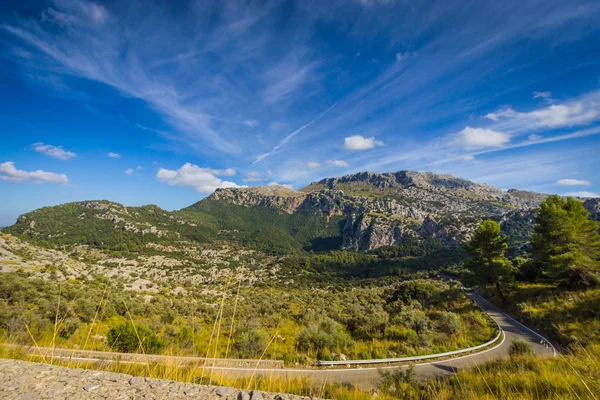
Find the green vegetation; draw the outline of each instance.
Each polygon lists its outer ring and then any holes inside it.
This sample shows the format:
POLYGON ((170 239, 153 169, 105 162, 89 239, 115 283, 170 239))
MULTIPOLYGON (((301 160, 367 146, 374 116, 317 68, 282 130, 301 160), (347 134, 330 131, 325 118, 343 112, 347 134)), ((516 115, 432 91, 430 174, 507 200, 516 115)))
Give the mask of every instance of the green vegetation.
POLYGON ((136 325, 130 322, 124 322, 108 331, 107 339, 107 343, 110 347, 122 352, 135 352, 139 350, 143 353, 151 353, 156 354, 163 350, 166 344, 164 340, 160 339, 148 328, 142 325, 136 325))
POLYGON ((553 278, 568 276, 577 270, 595 273, 600 269, 600 236, 598 232, 600 225, 596 222, 588 219, 588 211, 583 207, 582 203, 572 198, 564 199, 558 196, 551 196, 541 204, 536 220, 535 233, 532 238, 533 252, 537 262, 542 272, 553 278))
POLYGON ((516 340, 511 343, 511 345, 509 351, 510 356, 512 357, 524 355, 533 353, 532 348, 532 347, 528 342, 521 340, 516 340))
POLYGON ((200 290, 191 289, 195 296, 156 294, 148 301, 143 295, 121 289, 118 283, 101 280, 68 283, 48 282, 19 273, 5 273, 0 284, 0 333, 11 342, 28 344, 35 340, 40 346, 77 347, 97 350, 198 355, 209 353, 216 357, 259 358, 266 349, 265 357, 284 360, 288 363, 309 363, 317 358, 327 359, 340 352, 351 358, 369 359, 449 351, 483 343, 495 335, 495 328, 488 320, 460 291, 458 284, 429 279, 415 279, 391 283, 380 281, 354 282, 363 285, 331 290, 319 285, 315 288, 280 288, 276 285, 264 285, 259 288, 240 286, 239 290, 230 283, 214 287, 220 290, 202 295, 200 290))
MULTIPOLYGON (((600 228, 579 201, 551 196, 534 212, 516 212, 500 224, 491 220, 482 222, 465 248, 453 247, 427 234, 369 252, 340 250, 342 217, 330 217, 317 209, 303 208, 292 214, 265 207, 244 207, 209 198, 178 212, 170 213, 153 206, 127 208, 109 202, 75 203, 31 212, 6 231, 43 246, 58 248, 92 266, 104 254, 113 255, 106 267, 116 270, 122 267, 114 257, 139 261, 131 255, 168 256, 184 263, 163 267, 168 277, 177 269, 189 269, 191 276, 202 276, 204 264, 202 251, 228 247, 234 254, 215 269, 235 269, 236 274, 216 274, 203 281, 170 282, 157 280, 141 292, 125 290, 126 278, 94 276, 59 281, 66 267, 49 264, 40 266, 38 275, 20 271, 2 274, 0 282, 0 336, 11 343, 117 351, 217 357, 281 359, 288 365, 313 365, 317 359, 364 359, 408 356, 448 351, 484 343, 497 333, 486 317, 461 293, 460 283, 447 278, 458 275, 478 285, 487 298, 555 343, 563 353, 555 359, 537 359, 527 342, 512 342, 509 360, 499 360, 442 380, 419 382, 413 369, 383 372, 379 398, 466 398, 593 398, 600 390, 600 290, 597 286, 600 263, 600 228), (253 280, 244 276, 240 269, 269 272, 266 279, 253 280), (252 257, 240 249, 258 250, 252 257)), ((370 398, 360 390, 327 385, 317 389, 311 383, 296 381, 228 380, 177 367, 147 366, 146 370, 159 377, 242 386, 251 384, 262 389, 347 399, 370 398)), ((19 255, 24 261, 35 260, 34 249, 21 248, 19 255)), ((450 215, 444 223, 464 226, 464 221, 450 215)), ((136 373, 135 366, 115 365, 123 372, 136 373)), ((130 277, 153 279, 138 270, 130 277)), ((5 265, 18 266, 19 261, 8 260, 5 265)), ((474 217, 469 223, 482 221, 474 217)))
POLYGON ((512 265, 504 256, 505 251, 508 247, 508 238, 500 234, 500 226, 497 222, 490 220, 486 220, 479 226, 469 244, 464 247, 471 258, 465 262, 465 266, 473 275, 473 277, 478 283, 494 285, 499 296, 502 297, 502 286, 504 286, 512 280, 513 269, 512 265))
POLYGON ((291 215, 279 210, 263 207, 245 207, 211 199, 205 199, 176 213, 178 215, 196 223, 200 227, 210 232, 217 232, 216 237, 221 240, 229 240, 247 245, 266 252, 283 253, 297 252, 302 249, 309 251, 324 251, 339 248, 342 243, 340 228, 341 217, 334 217, 328 218, 319 210, 307 208, 299 210, 291 215))
POLYGON ((282 254, 302 251, 325 251, 339 248, 342 243, 340 232, 341 217, 326 217, 320 210, 306 208, 292 214, 265 207, 244 207, 208 198, 182 210, 171 213, 152 205, 140 207, 126 207, 106 201, 68 203, 58 206, 41 208, 20 217, 16 224, 2 230, 41 246, 53 248, 77 245, 86 245, 105 250, 139 253, 149 253, 146 244, 177 245, 183 240, 203 243, 232 242, 267 253, 282 254))

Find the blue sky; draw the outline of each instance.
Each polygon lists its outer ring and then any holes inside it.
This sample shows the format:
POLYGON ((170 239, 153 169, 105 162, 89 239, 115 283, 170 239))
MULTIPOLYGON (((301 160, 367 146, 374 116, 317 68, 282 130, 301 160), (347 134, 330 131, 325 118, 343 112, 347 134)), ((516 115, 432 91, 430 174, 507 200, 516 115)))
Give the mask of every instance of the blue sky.
POLYGON ((173 210, 197 201, 218 187, 280 183, 297 189, 317 179, 367 170, 382 172, 408 169, 452 174, 505 189, 511 188, 594 197, 600 190, 600 1, 453 1, 369 0, 274 2, 209 1, 131 1, 93 2, 85 0, 6 1, 0 6, 0 225, 12 224, 19 214, 41 206, 86 199, 108 199, 129 205, 154 204, 173 210))

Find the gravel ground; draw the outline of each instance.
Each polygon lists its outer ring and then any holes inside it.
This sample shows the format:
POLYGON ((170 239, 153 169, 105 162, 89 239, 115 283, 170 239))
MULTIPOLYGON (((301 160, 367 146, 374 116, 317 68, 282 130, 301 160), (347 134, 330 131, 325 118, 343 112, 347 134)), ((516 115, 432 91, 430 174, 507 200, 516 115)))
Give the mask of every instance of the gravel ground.
POLYGON ((164 399, 183 399, 256 400, 307 400, 312 398, 292 395, 240 390, 227 387, 208 386, 139 377, 134 377, 125 374, 69 368, 38 363, 14 360, 0 359, 0 399, 12 400, 53 399, 164 399))

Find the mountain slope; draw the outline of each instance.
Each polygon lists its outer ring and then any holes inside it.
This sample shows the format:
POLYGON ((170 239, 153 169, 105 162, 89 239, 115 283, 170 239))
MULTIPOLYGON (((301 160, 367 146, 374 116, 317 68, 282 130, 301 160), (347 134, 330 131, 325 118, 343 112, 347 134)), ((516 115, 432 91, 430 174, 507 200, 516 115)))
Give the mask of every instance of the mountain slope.
MULTIPOLYGON (((182 210, 169 212, 156 206, 128 207, 106 201, 87 201, 42 208, 20 216, 16 224, 3 230, 29 240, 51 245, 86 244, 101 248, 138 250, 149 242, 171 244, 181 240, 190 240, 203 243, 222 242, 235 242, 269 251, 282 252, 304 250, 324 251, 342 247, 360 250, 370 250, 402 243, 427 243, 427 247, 440 247, 458 244, 468 239, 475 228, 483 219, 490 218, 500 221, 507 232, 514 236, 516 244, 526 237, 531 227, 535 209, 547 195, 517 190, 504 191, 488 185, 475 183, 449 175, 403 171, 392 173, 376 173, 366 172, 318 181, 298 191, 278 186, 218 189, 210 196, 182 210)), ((597 199, 587 199, 584 204, 596 219, 600 214, 597 199)))

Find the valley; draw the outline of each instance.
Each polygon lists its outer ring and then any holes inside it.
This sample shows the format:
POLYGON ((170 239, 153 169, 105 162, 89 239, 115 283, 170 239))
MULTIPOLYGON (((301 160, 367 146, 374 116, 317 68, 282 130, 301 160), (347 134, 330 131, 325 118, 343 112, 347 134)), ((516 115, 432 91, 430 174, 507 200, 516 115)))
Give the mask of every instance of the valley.
MULTIPOLYGON (((408 374, 384 375, 375 368, 347 373, 328 381, 327 397, 345 390, 343 385, 354 387, 352 398, 360 398, 362 391, 377 388, 391 397, 400 386, 427 392, 428 378, 452 375, 471 366, 508 357, 514 343, 523 340, 547 358, 549 349, 517 324, 496 313, 483 298, 473 303, 461 287, 475 283, 485 296, 540 332, 563 351, 574 351, 581 339, 589 349, 597 345, 597 315, 583 310, 568 326, 558 323, 558 314, 540 320, 527 301, 533 301, 534 291, 517 301, 507 300, 528 292, 527 285, 559 289, 561 283, 552 276, 532 269, 532 242, 540 205, 552 200, 548 195, 514 190, 505 191, 446 175, 402 171, 387 174, 363 173, 318 181, 298 191, 279 186, 219 189, 201 201, 178 211, 166 211, 154 205, 131 207, 104 200, 89 200, 42 208, 20 216, 16 223, 0 232, 0 331, 7 346, 3 351, 8 357, 41 360, 34 352, 18 353, 10 346, 38 346, 58 350, 114 352, 203 359, 276 360, 285 366, 278 380, 311 379, 313 384, 289 391, 303 395, 324 395, 309 388, 323 383, 306 374, 286 376, 284 370, 317 369, 320 361, 389 359, 443 353, 481 345, 497 337, 503 337, 481 354, 418 366, 416 372, 425 383, 412 382, 408 374), (498 226, 498 235, 505 237, 510 275, 480 279, 467 262, 474 256, 465 244, 474 242, 485 220, 498 226), (491 279, 498 279, 504 290, 498 294, 491 279), (494 321, 504 323, 502 336, 494 321), (397 382, 386 388, 386 378, 397 382)), ((229 380, 215 381, 204 369, 161 368, 158 362, 151 369, 153 377, 213 384, 245 385, 249 376, 229 374, 229 380)), ((599 199, 573 200, 594 220, 598 218, 599 199)), ((587 287, 563 289, 567 296, 589 296, 592 306, 598 300, 587 287)), ((118 364, 101 367, 132 374, 136 365, 118 364)), ((261 390, 273 391, 262 383, 261 390)))

